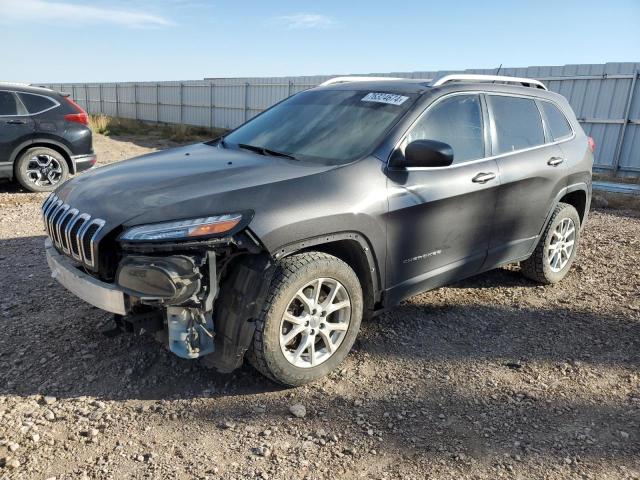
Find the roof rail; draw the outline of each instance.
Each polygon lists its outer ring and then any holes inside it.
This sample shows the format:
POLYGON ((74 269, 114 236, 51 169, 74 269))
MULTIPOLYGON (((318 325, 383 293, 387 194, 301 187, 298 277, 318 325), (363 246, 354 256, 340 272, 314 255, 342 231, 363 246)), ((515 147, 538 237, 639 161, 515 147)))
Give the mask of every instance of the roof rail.
POLYGON ((548 90, 548 88, 541 82, 535 79, 494 75, 468 74, 449 74, 436 79, 431 84, 431 86, 435 87, 443 85, 450 82, 492 82, 515 83, 534 88, 538 88, 548 90))
POLYGON ((320 86, 324 86, 341 83, 360 82, 374 81, 387 80, 402 80, 402 78, 396 77, 387 77, 365 76, 342 76, 332 78, 318 85, 320 86))

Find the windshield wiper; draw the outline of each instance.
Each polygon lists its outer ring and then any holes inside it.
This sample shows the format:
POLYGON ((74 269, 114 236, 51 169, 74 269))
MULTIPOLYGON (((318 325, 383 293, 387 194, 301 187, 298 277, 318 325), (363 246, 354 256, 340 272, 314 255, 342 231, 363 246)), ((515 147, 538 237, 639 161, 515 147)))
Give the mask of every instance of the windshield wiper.
POLYGON ((262 155, 276 156, 279 157, 288 158, 294 160, 298 160, 295 156, 285 153, 263 147, 256 146, 247 144, 238 144, 238 147, 252 151, 262 155))

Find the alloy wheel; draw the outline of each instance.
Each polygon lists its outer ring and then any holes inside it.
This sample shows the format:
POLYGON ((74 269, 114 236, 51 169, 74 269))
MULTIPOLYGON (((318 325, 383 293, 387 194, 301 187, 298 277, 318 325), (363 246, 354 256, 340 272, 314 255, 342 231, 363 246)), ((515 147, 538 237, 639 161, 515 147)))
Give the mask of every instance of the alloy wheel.
POLYGON ((566 266, 570 259, 574 248, 576 229, 573 220, 569 218, 565 218, 557 225, 552 234, 548 248, 548 252, 547 259, 550 267, 553 272, 559 272, 566 266))
POLYGON ((59 160, 52 156, 47 154, 39 154, 32 157, 27 164, 26 173, 27 179, 31 182, 40 187, 57 185, 63 176, 63 169, 59 160))
POLYGON ((347 334, 351 317, 351 301, 348 293, 344 286, 336 280, 331 278, 318 278, 308 283, 298 290, 290 301, 281 321, 280 330, 280 345, 283 355, 292 365, 302 368, 310 368, 319 365, 327 360, 335 353, 347 334))

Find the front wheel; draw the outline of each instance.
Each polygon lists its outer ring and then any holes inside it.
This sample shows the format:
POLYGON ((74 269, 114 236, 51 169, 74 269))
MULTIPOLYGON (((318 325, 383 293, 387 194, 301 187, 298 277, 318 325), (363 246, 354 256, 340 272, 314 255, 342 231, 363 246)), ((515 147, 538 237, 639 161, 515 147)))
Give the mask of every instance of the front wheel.
POLYGON ((566 276, 575 258, 580 237, 580 218, 578 212, 571 204, 559 203, 556 207, 539 243, 531 257, 521 263, 522 273, 528 278, 544 284, 550 284, 558 282, 566 276))
POLYGON ((252 350, 249 355, 249 359, 256 369, 266 376, 284 385, 293 386, 303 385, 327 374, 342 362, 352 347, 360 326, 363 310, 362 289, 356 274, 345 262, 328 254, 317 252, 307 252, 287 257, 281 261, 271 285, 262 313, 256 324, 252 350))

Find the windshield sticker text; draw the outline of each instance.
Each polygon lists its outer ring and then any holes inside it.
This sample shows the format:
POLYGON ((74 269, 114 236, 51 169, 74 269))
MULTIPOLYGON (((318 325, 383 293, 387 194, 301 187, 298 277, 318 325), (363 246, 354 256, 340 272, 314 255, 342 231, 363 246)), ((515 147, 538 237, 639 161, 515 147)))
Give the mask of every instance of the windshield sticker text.
POLYGON ((406 101, 409 97, 404 96, 395 94, 375 92, 371 92, 361 99, 361 101, 383 103, 385 104, 400 105, 406 101))

